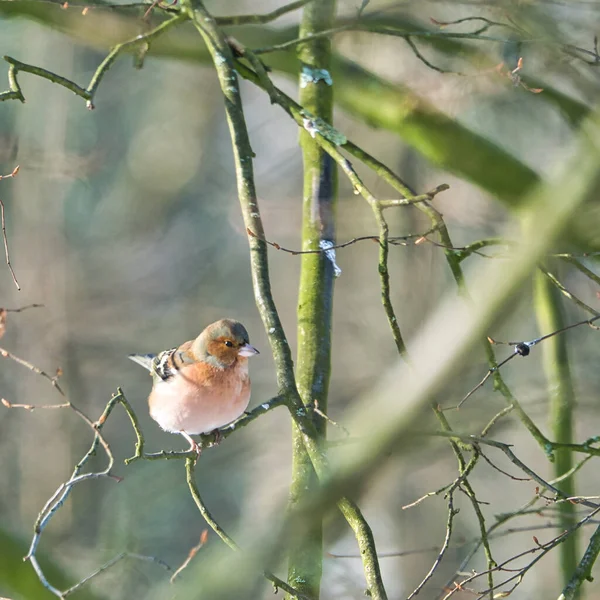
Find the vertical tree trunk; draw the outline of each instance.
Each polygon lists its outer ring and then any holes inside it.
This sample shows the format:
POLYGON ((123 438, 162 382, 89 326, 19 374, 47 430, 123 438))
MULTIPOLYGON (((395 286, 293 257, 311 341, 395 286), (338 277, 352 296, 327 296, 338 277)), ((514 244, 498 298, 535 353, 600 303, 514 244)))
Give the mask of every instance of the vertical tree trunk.
MULTIPOLYGON (((570 369, 566 335, 556 335, 544 341, 541 346, 543 367, 546 375, 549 400, 550 425, 553 441, 563 443, 573 443, 573 416, 575 397, 570 369)), ((535 281, 535 306, 540 335, 559 330, 566 326, 560 294, 544 273, 538 270, 535 281)), ((558 548, 561 573, 563 584, 567 584, 575 572, 578 563, 577 550, 578 532, 573 532, 558 548)), ((555 452, 554 473, 556 479, 573 468, 572 451, 558 448, 555 452)), ((560 530, 570 529, 576 522, 576 505, 566 501, 557 505, 560 511, 558 515, 560 530)), ((568 496, 575 496, 575 488, 573 475, 555 485, 568 496)), ((578 592, 575 592, 574 598, 578 597, 578 592)))
MULTIPOLYGON (((297 380, 299 391, 305 406, 317 401, 321 410, 326 410, 331 358, 331 330, 334 276, 333 263, 322 253, 302 255, 298 308, 298 347, 297 380)), ((318 145, 305 130, 300 135, 304 168, 302 250, 318 250, 323 241, 335 242, 334 206, 337 180, 335 163, 318 145)), ((310 113, 331 123, 333 110, 333 90, 329 74, 331 53, 331 41, 325 37, 300 46, 298 53, 301 63, 300 88, 300 102, 310 113)), ((319 597, 322 568, 322 524, 317 522, 296 538, 290 547, 288 581, 297 589, 315 599, 319 597)), ((293 426, 293 467, 290 503, 291 508, 319 484, 299 431, 293 426)), ((335 0, 321 0, 307 4, 304 12, 299 34, 303 37, 331 27, 335 16, 335 0)), ((319 418, 315 423, 319 437, 324 440, 326 433, 326 422, 319 418)))

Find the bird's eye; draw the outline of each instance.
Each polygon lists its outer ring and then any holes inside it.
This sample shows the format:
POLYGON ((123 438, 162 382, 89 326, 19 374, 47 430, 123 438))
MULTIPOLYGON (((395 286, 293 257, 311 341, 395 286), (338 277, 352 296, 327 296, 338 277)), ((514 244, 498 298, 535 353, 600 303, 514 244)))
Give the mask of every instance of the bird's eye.
POLYGON ((233 344, 230 340, 226 340, 225 343, 226 346, 231 348, 232 346, 233 348, 233 344))

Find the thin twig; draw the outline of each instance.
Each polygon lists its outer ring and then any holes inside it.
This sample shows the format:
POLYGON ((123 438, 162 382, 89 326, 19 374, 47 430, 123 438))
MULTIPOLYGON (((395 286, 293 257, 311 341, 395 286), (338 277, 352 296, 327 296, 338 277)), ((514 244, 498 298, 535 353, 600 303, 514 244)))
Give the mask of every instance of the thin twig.
POLYGON ((350 431, 344 426, 330 418, 326 413, 322 411, 319 407, 318 401, 315 399, 311 407, 314 413, 318 415, 332 425, 340 429, 344 432, 347 437, 350 437, 350 431))
POLYGON ((542 265, 538 265, 538 268, 546 277, 561 293, 575 304, 584 310, 596 316, 600 314, 598 311, 591 307, 581 300, 566 288, 558 279, 554 274, 549 271, 542 265))
POLYGON ((495 470, 511 479, 515 481, 530 481, 530 478, 523 478, 517 477, 505 471, 499 467, 488 457, 482 451, 480 453, 483 459, 495 470))
POLYGON ((488 379, 501 367, 511 360, 520 353, 516 350, 510 355, 494 367, 490 368, 486 374, 479 383, 468 392, 461 400, 457 405, 451 408, 456 410, 460 409, 465 402, 479 389, 484 386, 488 379))
MULTIPOLYGON (((356 237, 346 242, 334 245, 325 249, 321 248, 312 250, 295 250, 283 247, 279 243, 270 241, 263 238, 258 238, 258 235, 248 228, 247 233, 251 236, 260 239, 273 248, 293 255, 312 254, 319 254, 324 253, 330 250, 334 250, 341 249, 362 241, 371 241, 379 243, 379 236, 364 236, 356 237)), ((387 241, 392 245, 397 245, 408 246, 408 240, 416 240, 415 245, 419 245, 416 242, 435 232, 436 228, 432 228, 423 233, 409 234, 402 236, 390 236, 387 241)))
POLYGON ((283 15, 301 8, 314 0, 298 0, 289 4, 285 5, 266 14, 256 14, 221 17, 215 17, 216 23, 221 26, 233 26, 246 25, 265 24, 274 21, 283 15))
POLYGON ((62 593, 62 597, 66 597, 76 591, 91 580, 109 569, 125 558, 130 558, 142 561, 152 562, 159 565, 168 571, 172 570, 168 564, 162 560, 156 557, 127 552, 122 552, 96 570, 62 593))
POLYGON ((480 16, 473 17, 468 17, 462 18, 452 21, 439 21, 430 17, 430 21, 435 25, 441 28, 444 28, 451 25, 455 25, 467 22, 481 22, 487 25, 488 27, 495 26, 507 28, 512 31, 520 32, 524 31, 522 29, 515 26, 500 22, 491 20, 480 16))
POLYGON ((472 253, 487 259, 499 258, 499 256, 491 256, 480 251, 481 248, 492 246, 507 246, 511 245, 511 242, 499 238, 495 238, 480 240, 463 247, 456 247, 437 242, 428 238, 427 237, 427 242, 437 247, 452 251, 456 253, 456 257, 459 263, 468 258, 472 253))
POLYGON ((143 44, 146 44, 158 37, 171 28, 186 21, 187 17, 183 14, 178 14, 161 23, 153 29, 124 42, 115 45, 95 71, 87 87, 81 95, 87 100, 87 106, 90 110, 94 108, 93 101, 98 88, 102 80, 114 62, 121 53, 134 50, 143 44))
POLYGON ((1 398, 1 403, 7 408, 19 408, 24 409, 29 411, 33 411, 37 409, 57 409, 68 408, 71 406, 70 402, 67 402, 59 404, 37 405, 31 404, 19 403, 15 403, 11 402, 5 398, 1 398))
MULTIPOLYGON (((48 380, 57 390, 63 397, 65 397, 65 393, 59 385, 57 380, 63 372, 59 369, 57 369, 57 373, 54 377, 31 363, 15 355, 3 348, 0 348, 0 356, 4 358, 8 358, 14 361, 48 380)), ((30 410, 37 407, 34 405, 26 405, 30 410)), ((39 406, 39 408, 46 408, 49 406, 39 406)))
MULTIPOLYGON (((545 480, 519 459, 517 457, 511 449, 510 445, 505 443, 468 434, 463 434, 452 431, 437 431, 425 435, 432 435, 440 437, 451 438, 474 444, 485 445, 499 449, 507 456, 509 460, 541 486, 552 491, 558 498, 565 498, 569 497, 549 482, 545 480)), ((599 507, 597 504, 585 500, 581 503, 590 508, 595 509, 599 507)), ((556 446, 561 447, 561 443, 556 446)))
POLYGON ((510 404, 502 409, 495 415, 492 418, 483 429, 480 435, 481 437, 485 437, 494 426, 497 422, 509 414, 514 410, 514 405, 510 404))
POLYGON ((466 394, 454 409, 458 409, 479 389, 484 385, 491 375, 497 373, 499 369, 516 356, 528 356, 531 348, 536 345, 552 337, 563 333, 569 330, 586 324, 594 327, 593 323, 600 319, 600 315, 594 310, 588 307, 597 316, 572 324, 530 341, 510 342, 502 342, 488 337, 489 342, 493 344, 506 344, 515 346, 513 353, 495 366, 489 369, 487 373, 479 383, 466 394))
MULTIPOLYGON (((465 459, 463 453, 456 440, 451 440, 450 445, 457 460, 460 475, 464 476, 460 482, 459 489, 466 495, 470 502, 476 517, 479 527, 481 540, 488 568, 488 586, 494 587, 493 573, 490 569, 497 564, 493 557, 485 521, 485 517, 480 507, 480 503, 472 486, 467 478, 467 476, 474 467, 479 459, 480 451, 476 445, 472 445, 473 455, 468 464, 465 464, 465 459)), ((445 415, 437 405, 432 405, 433 411, 444 432, 449 433, 452 431, 449 423, 445 415)))
POLYGON ((462 73, 451 71, 438 67, 425 58, 419 50, 415 43, 411 40, 410 36, 406 36, 404 39, 411 49, 416 58, 421 61, 424 65, 433 70, 439 73, 443 74, 447 74, 464 75, 462 73))
POLYGON ((410 600, 418 594, 432 577, 442 560, 449 547, 451 538, 454 518, 459 511, 454 509, 453 500, 453 495, 451 492, 448 499, 448 512, 445 538, 442 546, 430 569, 422 580, 412 592, 408 595, 407 600, 410 600))
POLYGON ((170 579, 170 583, 173 583, 182 571, 186 568, 197 553, 206 543, 208 539, 208 530, 204 529, 200 536, 199 543, 190 549, 188 555, 180 567, 177 568, 170 579))
MULTIPOLYGON (((11 264, 6 230, 5 213, 5 206, 2 200, 0 198, 0 203, 1 223, 5 255, 6 262, 15 285, 20 292, 21 288, 16 277, 14 270, 11 264)), ((15 177, 19 171, 19 166, 17 165, 10 174, 0 176, 0 180, 15 177)))
POLYGON ((564 261, 574 266, 578 270, 591 280, 598 285, 600 285, 600 277, 595 273, 589 269, 573 256, 564 255, 559 257, 564 261))
POLYGON ((444 596, 443 600, 447 600, 458 591, 471 591, 465 585, 486 574, 490 571, 499 572, 514 572, 512 576, 494 586, 474 593, 480 598, 493 593, 511 582, 515 582, 512 588, 502 592, 502 596, 506 597, 511 594, 522 581, 525 574, 546 555, 557 546, 562 543, 565 539, 591 520, 600 510, 600 507, 598 507, 568 530, 562 532, 557 536, 548 542, 542 544, 534 537, 535 546, 529 549, 514 555, 490 569, 482 572, 477 572, 465 578, 459 583, 455 583, 455 587, 444 596), (527 565, 514 569, 506 567, 515 561, 532 554, 538 554, 527 565))
MULTIPOLYGON (((501 539, 510 535, 554 529, 558 528, 558 522, 548 522, 543 524, 527 526, 507 528, 506 530, 492 534, 488 534, 488 539, 493 540, 501 539)), ((397 551, 381 552, 377 555, 380 559, 395 558, 401 558, 415 555, 435 552, 439 552, 439 546, 431 546, 402 551, 397 551)), ((336 559, 361 559, 359 553, 334 553, 328 552, 326 557, 336 559)), ((479 537, 475 537, 468 540, 454 544, 449 545, 450 548, 459 549, 478 543, 482 539, 479 537)), ((590 519, 586 521, 585 525, 596 525, 600 524, 600 520, 590 519)), ((547 510, 554 507, 545 507, 544 509, 536 510, 536 515, 542 510, 547 510)))
POLYGON ((530 347, 534 346, 543 341, 556 335, 558 335, 577 327, 584 325, 588 325, 595 329, 599 329, 592 324, 600 318, 600 314, 589 319, 580 321, 556 330, 527 342, 523 341, 517 342, 506 342, 500 341, 490 338, 487 339, 493 344, 516 345, 523 344, 530 347))
POLYGON ((7 312, 12 312, 19 313, 29 309, 34 308, 45 307, 45 305, 43 304, 39 304, 35 303, 33 304, 25 305, 25 306, 17 308, 5 308, 4 310, 7 312))
MULTIPOLYGON (((43 533, 52 518, 63 505, 76 484, 92 479, 107 477, 118 481, 122 479, 111 473, 114 463, 114 458, 110 447, 100 432, 105 419, 99 424, 95 424, 81 411, 70 402, 66 405, 73 410, 94 432, 94 438, 88 451, 75 467, 68 481, 60 485, 38 514, 34 527, 34 534, 27 554, 25 559, 30 561, 41 583, 50 591, 60 598, 73 591, 107 567, 102 568, 81 582, 65 591, 60 591, 49 582, 37 559, 36 553, 43 533), (83 474, 81 472, 88 462, 96 453, 99 444, 103 447, 108 459, 106 467, 102 470, 83 474)), ((106 415, 117 402, 114 397, 105 410, 106 415)))
POLYGON ((400 507, 404 510, 416 506, 426 499, 433 496, 439 495, 443 493, 445 498, 452 493, 460 486, 470 473, 476 464, 477 460, 477 454, 475 454, 457 478, 451 483, 443 486, 437 490, 427 493, 411 503, 400 507))

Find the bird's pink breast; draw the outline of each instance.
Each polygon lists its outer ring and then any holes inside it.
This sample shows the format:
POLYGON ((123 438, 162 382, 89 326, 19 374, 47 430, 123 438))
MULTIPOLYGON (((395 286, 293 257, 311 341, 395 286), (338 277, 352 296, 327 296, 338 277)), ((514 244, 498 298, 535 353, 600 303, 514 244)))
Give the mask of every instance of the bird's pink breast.
POLYGON ((150 416, 165 430, 174 433, 184 431, 189 434, 207 433, 223 426, 235 420, 242 415, 248 405, 250 397, 250 382, 247 370, 247 364, 245 360, 231 369, 218 372, 210 372, 211 378, 204 378, 199 382, 196 378, 198 372, 195 365, 187 366, 169 380, 156 383, 149 397, 150 416))

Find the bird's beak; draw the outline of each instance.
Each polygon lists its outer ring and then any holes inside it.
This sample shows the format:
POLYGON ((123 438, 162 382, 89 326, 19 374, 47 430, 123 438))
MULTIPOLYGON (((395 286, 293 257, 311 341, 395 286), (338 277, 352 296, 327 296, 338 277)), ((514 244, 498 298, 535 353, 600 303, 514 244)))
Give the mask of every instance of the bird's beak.
POLYGON ((246 342, 240 349, 238 353, 240 356, 245 357, 250 357, 254 355, 259 354, 259 352, 256 348, 251 345, 247 343, 246 342))

